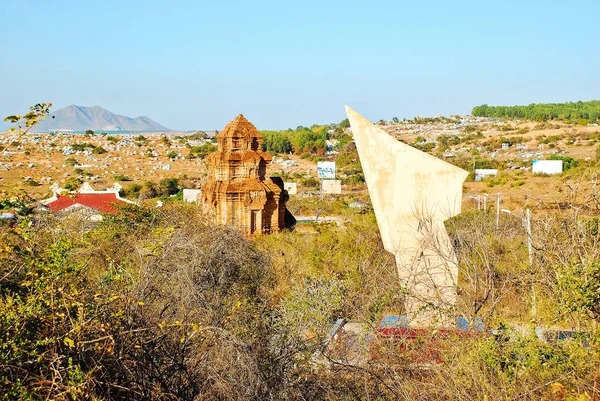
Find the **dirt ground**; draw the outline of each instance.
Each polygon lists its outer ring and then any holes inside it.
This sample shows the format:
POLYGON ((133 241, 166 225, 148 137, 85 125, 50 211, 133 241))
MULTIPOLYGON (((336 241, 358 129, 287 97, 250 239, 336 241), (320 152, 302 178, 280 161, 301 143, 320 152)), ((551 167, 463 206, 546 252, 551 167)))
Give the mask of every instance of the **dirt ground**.
MULTIPOLYGON (((96 189, 111 187, 118 181, 124 188, 133 183, 142 184, 147 181, 157 182, 164 178, 178 178, 185 188, 199 188, 207 178, 207 167, 202 159, 189 157, 189 142, 182 133, 144 135, 145 141, 136 141, 137 135, 70 135, 28 134, 20 138, 2 137, 2 147, 19 139, 9 147, 9 154, 0 159, 0 189, 23 188, 34 198, 41 199, 51 196, 51 185, 63 186, 69 177, 76 177, 91 184, 96 189), (81 150, 77 145, 88 144, 105 149, 106 153, 95 153, 91 149, 81 150)), ((453 157, 469 157, 482 159, 512 161, 516 168, 500 170, 497 178, 487 178, 481 182, 466 181, 464 185, 463 208, 478 207, 473 197, 487 195, 489 204, 495 203, 496 194, 501 193, 502 208, 518 210, 528 207, 555 208, 574 197, 574 192, 579 191, 579 201, 585 203, 585 197, 581 194, 595 190, 592 169, 579 168, 579 175, 589 175, 583 179, 569 172, 552 176, 534 176, 529 169, 533 159, 545 159, 554 154, 573 157, 582 165, 595 165, 600 129, 596 126, 579 127, 558 122, 542 123, 517 121, 496 123, 474 121, 472 124, 483 136, 450 147, 442 158, 450 154, 446 161, 453 162, 453 157), (520 137, 524 139, 520 145, 514 144, 507 149, 502 150, 499 143, 520 137)), ((390 125, 382 128, 410 144, 420 136, 433 143, 441 135, 466 135, 463 128, 457 129, 452 125, 390 125)), ((269 167, 270 174, 285 173, 316 177, 316 163, 295 155, 278 155, 269 167)), ((352 197, 358 193, 365 193, 366 185, 343 186, 343 196, 352 197)))

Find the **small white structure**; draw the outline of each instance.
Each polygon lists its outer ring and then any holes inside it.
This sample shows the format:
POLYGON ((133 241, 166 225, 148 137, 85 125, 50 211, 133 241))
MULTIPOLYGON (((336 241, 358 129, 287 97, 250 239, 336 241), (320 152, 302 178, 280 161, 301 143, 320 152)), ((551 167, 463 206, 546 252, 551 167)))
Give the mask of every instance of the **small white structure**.
POLYGON ((335 162, 328 162, 322 161, 317 163, 317 166, 318 178, 325 179, 335 179, 336 171, 336 166, 335 162))
MULTIPOLYGON (((101 194, 112 193, 116 194, 118 199, 130 203, 136 203, 120 197, 119 193, 123 187, 119 183, 115 182, 113 187, 103 190, 94 190, 92 186, 88 182, 84 182, 81 187, 78 193, 83 194, 101 194)), ((49 188, 55 192, 59 193, 63 191, 58 185, 59 184, 55 184, 49 188)))
POLYGON ((296 195, 297 193, 297 184, 292 182, 284 182, 284 190, 290 195, 296 195))
POLYGON ((198 203, 199 196, 200 196, 202 191, 199 189, 183 189, 183 200, 184 202, 193 203, 198 203))
POLYGON ((555 174, 561 174, 563 171, 563 160, 532 160, 532 174, 546 174, 550 175, 555 174))
POLYGON ((341 194, 342 187, 341 180, 322 180, 321 183, 322 192, 325 194, 341 194))
POLYGON ((497 176, 499 170, 495 169, 475 169, 475 181, 480 181, 484 178, 488 176, 497 176))
POLYGON ((508 150, 510 146, 510 143, 506 142, 502 143, 501 146, 502 150, 508 150))

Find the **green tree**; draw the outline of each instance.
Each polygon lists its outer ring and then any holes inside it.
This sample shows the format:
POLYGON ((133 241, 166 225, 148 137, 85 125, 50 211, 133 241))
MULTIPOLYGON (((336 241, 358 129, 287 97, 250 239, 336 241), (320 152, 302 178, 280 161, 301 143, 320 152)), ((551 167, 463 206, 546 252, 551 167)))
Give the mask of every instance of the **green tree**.
POLYGON ((68 191, 76 191, 80 188, 82 184, 81 180, 76 177, 69 177, 65 183, 64 185, 64 189, 68 191))
POLYGON ((351 127, 348 119, 347 117, 346 119, 342 120, 337 126, 343 129, 351 127))
POLYGON ((205 143, 205 144, 201 146, 191 147, 189 151, 189 158, 198 158, 202 159, 208 155, 209 154, 216 151, 218 147, 211 143, 205 143))
POLYGON ((160 180, 159 185, 160 191, 162 195, 171 195, 175 194, 180 191, 179 190, 179 184, 178 179, 174 178, 167 178, 160 180))
POLYGON ((578 163, 576 159, 573 158, 568 156, 558 155, 552 155, 546 159, 549 160, 562 160, 563 162, 563 171, 567 171, 576 167, 577 167, 578 163))

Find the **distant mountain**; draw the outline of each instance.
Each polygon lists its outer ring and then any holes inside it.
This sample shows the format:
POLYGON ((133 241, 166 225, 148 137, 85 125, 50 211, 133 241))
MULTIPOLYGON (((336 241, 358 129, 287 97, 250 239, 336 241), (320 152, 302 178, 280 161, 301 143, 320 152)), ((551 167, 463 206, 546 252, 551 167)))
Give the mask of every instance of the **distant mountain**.
POLYGON ((35 125, 30 132, 47 132, 59 130, 82 131, 90 129, 94 131, 159 131, 164 132, 172 130, 163 126, 144 116, 134 118, 118 115, 98 106, 88 107, 72 105, 65 108, 57 110, 44 120, 35 125))

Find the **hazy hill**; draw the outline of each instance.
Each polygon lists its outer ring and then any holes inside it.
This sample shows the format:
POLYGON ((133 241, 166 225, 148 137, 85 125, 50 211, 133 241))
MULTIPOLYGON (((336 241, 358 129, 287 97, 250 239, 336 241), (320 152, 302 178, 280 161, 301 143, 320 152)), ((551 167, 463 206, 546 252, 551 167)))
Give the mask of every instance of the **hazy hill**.
POLYGON ((32 128, 31 132, 45 132, 61 130, 84 131, 90 129, 96 131, 173 131, 165 127, 144 116, 133 118, 125 116, 117 115, 99 106, 88 107, 72 105, 65 108, 57 110, 51 114, 54 118, 49 117, 39 123, 32 128))

